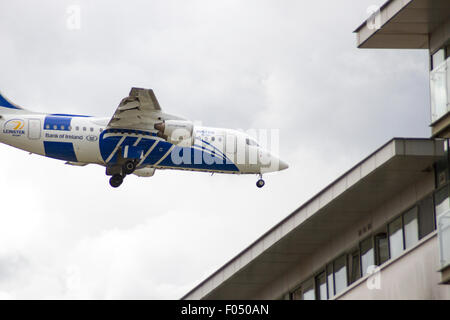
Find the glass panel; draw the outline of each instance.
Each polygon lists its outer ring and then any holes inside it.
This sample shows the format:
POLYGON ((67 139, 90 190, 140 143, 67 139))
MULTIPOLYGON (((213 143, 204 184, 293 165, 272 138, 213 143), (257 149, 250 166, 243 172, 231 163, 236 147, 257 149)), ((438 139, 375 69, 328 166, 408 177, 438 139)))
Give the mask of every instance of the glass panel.
POLYGON ((418 226, 417 211, 417 207, 415 207, 405 213, 403 217, 404 224, 405 240, 405 247, 406 249, 411 247, 415 245, 419 239, 418 226))
POLYGON ((364 277, 367 273, 369 266, 371 266, 375 264, 374 257, 374 252, 371 238, 369 238, 361 242, 360 246, 361 252, 361 263, 362 273, 364 277))
POLYGON ((423 237, 432 232, 435 228, 435 224, 433 200, 432 196, 429 196, 421 201, 420 200, 419 207, 419 239, 423 238, 423 237))
POLYGON ((314 286, 312 280, 311 280, 306 283, 302 285, 303 289, 303 300, 315 300, 314 286))
POLYGON ((448 174, 448 161, 446 158, 442 160, 435 163, 435 180, 436 188, 439 188, 446 184, 449 179, 448 174))
POLYGON ((389 240, 390 258, 394 258, 398 256, 402 253, 403 249, 403 241, 402 222, 402 218, 400 217, 390 223, 388 227, 389 231, 389 240))
POLYGON ((317 291, 316 296, 317 296, 317 300, 327 300, 327 291, 326 276, 325 272, 323 272, 317 276, 316 279, 316 287, 317 291))
POLYGON ((432 55, 432 64, 433 69, 434 69, 440 65, 445 59, 445 54, 444 49, 439 49, 437 52, 432 55))
POLYGON ((446 77, 447 79, 446 70, 446 63, 443 63, 430 72, 430 84, 431 106, 431 114, 432 122, 436 121, 444 115, 447 111, 447 102, 448 102, 446 77))
POLYGON ((381 265, 382 264, 389 259, 388 241, 386 232, 380 232, 375 236, 375 240, 377 259, 377 265, 381 265))
POLYGON ((349 271, 350 278, 349 284, 350 282, 350 284, 354 282, 360 278, 360 267, 359 250, 357 250, 348 255, 348 264, 350 272, 349 271))
POLYGON ((450 210, 438 216, 438 236, 439 242, 440 260, 440 264, 442 268, 447 267, 450 263, 450 210))
POLYGON ((449 194, 448 187, 445 187, 435 192, 435 204, 436 216, 438 216, 449 209, 450 208, 449 197, 448 199, 449 194))
POLYGON ((301 288, 299 288, 293 291, 291 296, 292 300, 301 300, 302 298, 302 293, 301 288))
POLYGON ((334 269, 335 289, 335 293, 337 294, 346 288, 347 284, 347 273, 346 260, 346 256, 344 255, 334 261, 334 269))
POLYGON ((334 289, 333 272, 333 268, 331 264, 327 266, 327 279, 328 295, 328 299, 331 299, 334 295, 334 289))

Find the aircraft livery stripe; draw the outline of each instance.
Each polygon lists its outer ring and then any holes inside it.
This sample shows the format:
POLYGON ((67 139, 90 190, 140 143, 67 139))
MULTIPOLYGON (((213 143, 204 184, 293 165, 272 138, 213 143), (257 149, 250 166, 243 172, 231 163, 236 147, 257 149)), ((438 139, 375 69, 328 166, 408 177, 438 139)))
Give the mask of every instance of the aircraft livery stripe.
POLYGON ((208 145, 214 149, 212 150, 215 150, 219 152, 219 154, 223 156, 224 157, 226 157, 224 153, 219 149, 208 142, 202 139, 200 139, 201 141, 207 145, 208 145))
POLYGON ((108 163, 112 158, 115 154, 120 146, 123 142, 125 140, 126 136, 123 136, 119 141, 117 145, 116 146, 113 151, 106 160, 105 162, 108 163))
POLYGON ((232 163, 232 161, 219 149, 212 145, 206 141, 202 140, 204 139, 199 139, 199 140, 208 145, 212 147, 213 149, 218 151, 222 156, 226 160, 232 163))
POLYGON ((142 138, 143 137, 139 137, 133 145, 135 147, 138 145, 142 138))
POLYGON ((73 143, 66 142, 62 142, 44 141, 43 144, 44 142, 45 155, 48 157, 69 161, 76 162, 78 161, 74 150, 73 143))
MULTIPOLYGON (((211 155, 214 155, 211 153, 216 152, 213 150, 211 151, 210 149, 206 149, 205 147, 195 144, 192 148, 205 152, 211 155)), ((215 153, 214 156, 220 157, 224 160, 227 160, 225 156, 215 153)))
POLYGON ((153 144, 145 154, 143 158, 140 161, 137 166, 140 166, 145 160, 154 149, 158 143, 158 142, 156 139, 153 144))
POLYGON ((175 145, 172 145, 168 150, 165 155, 154 164, 154 166, 160 165, 158 164, 163 161, 171 152, 174 149, 175 145))

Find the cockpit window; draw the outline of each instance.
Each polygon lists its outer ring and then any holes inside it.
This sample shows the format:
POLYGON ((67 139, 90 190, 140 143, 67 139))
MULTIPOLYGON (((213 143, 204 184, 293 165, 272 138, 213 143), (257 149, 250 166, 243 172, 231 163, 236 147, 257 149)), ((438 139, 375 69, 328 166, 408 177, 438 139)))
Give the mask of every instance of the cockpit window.
POLYGON ((257 146, 259 147, 258 143, 255 141, 251 139, 247 138, 246 139, 246 144, 252 146, 257 146))

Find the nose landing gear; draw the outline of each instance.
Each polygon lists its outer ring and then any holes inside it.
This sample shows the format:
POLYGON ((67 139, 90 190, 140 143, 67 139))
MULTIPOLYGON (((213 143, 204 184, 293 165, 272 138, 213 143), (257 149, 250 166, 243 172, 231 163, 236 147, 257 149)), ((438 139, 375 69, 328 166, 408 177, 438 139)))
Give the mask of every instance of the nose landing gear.
POLYGON ((260 174, 259 176, 259 180, 256 182, 256 186, 259 188, 262 188, 265 184, 265 182, 262 178, 262 174, 260 174))

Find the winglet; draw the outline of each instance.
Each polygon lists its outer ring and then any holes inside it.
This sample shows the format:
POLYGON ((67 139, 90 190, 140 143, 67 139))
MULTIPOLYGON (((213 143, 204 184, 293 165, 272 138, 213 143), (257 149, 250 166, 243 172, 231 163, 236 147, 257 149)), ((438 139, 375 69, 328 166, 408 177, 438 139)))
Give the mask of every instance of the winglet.
POLYGON ((10 102, 6 97, 5 98, 1 92, 0 93, 0 107, 12 109, 20 110, 24 109, 20 107, 15 104, 10 102))

